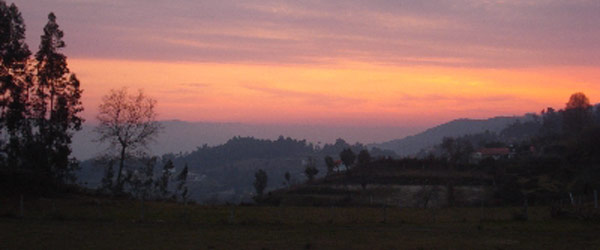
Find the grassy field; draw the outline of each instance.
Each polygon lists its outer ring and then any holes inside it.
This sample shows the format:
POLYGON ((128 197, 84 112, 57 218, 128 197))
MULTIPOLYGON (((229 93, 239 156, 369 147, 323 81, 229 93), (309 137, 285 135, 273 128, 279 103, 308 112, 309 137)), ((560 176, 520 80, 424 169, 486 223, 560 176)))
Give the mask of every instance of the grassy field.
POLYGON ((18 201, 4 199, 0 204, 0 249, 600 249, 600 224, 577 220, 559 220, 550 218, 548 207, 530 207, 528 221, 513 220, 513 214, 520 208, 482 208, 423 209, 368 207, 262 207, 252 206, 242 207, 224 206, 212 207, 154 202, 145 204, 144 220, 140 218, 142 209, 139 202, 126 200, 114 200, 89 197, 71 197, 67 198, 25 200, 24 218, 18 216, 18 201))

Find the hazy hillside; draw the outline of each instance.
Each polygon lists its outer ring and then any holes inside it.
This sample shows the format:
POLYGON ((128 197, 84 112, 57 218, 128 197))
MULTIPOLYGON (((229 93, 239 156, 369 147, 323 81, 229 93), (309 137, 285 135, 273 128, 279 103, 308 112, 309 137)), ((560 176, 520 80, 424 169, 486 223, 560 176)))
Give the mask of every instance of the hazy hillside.
POLYGON ((377 147, 383 149, 392 150, 401 156, 406 156, 416 154, 422 149, 428 148, 440 143, 443 137, 455 137, 483 132, 487 130, 491 132, 499 132, 511 124, 519 120, 523 121, 530 118, 527 116, 515 116, 513 117, 497 117, 486 119, 459 119, 451 121, 429 129, 421 133, 412 136, 408 136, 402 139, 393 140, 382 143, 374 144, 370 144, 369 147, 377 147))
MULTIPOLYGON (((337 138, 344 138, 348 143, 353 144, 357 142, 368 143, 370 148, 376 147, 394 151, 400 155, 409 155, 417 153, 422 149, 438 144, 445 135, 454 137, 487 131, 498 132, 518 119, 522 120, 526 117, 499 117, 482 120, 470 119, 459 119, 428 129, 421 133, 415 134, 423 128, 407 127, 352 127, 309 125, 262 125, 235 123, 220 123, 188 122, 175 120, 161 122, 166 130, 158 137, 157 142, 148 146, 153 155, 161 155, 169 153, 191 152, 204 145, 213 146, 224 144, 234 136, 250 136, 255 138, 275 140, 281 135, 300 140, 304 139, 316 145, 328 143, 334 143, 337 138), (404 139, 390 140, 393 138, 402 138, 404 139)), ((73 155, 81 160, 89 159, 98 155, 106 149, 108 145, 100 145, 93 141, 96 135, 93 131, 94 126, 90 124, 83 125, 83 130, 76 133, 73 139, 73 155)))
MULTIPOLYGON (((235 137, 230 139, 224 144, 216 146, 207 146, 199 147, 187 154, 166 154, 155 168, 156 172, 162 167, 162 163, 168 159, 173 161, 177 171, 183 169, 184 165, 188 165, 191 177, 189 184, 191 198, 198 201, 217 200, 239 201, 249 200, 254 190, 252 185, 256 171, 261 168, 266 171, 269 177, 267 190, 278 188, 291 183, 297 183, 305 181, 306 177, 303 173, 308 156, 314 158, 319 172, 318 176, 324 176, 326 169, 323 159, 327 154, 337 159, 339 152, 346 148, 350 148, 356 153, 365 148, 362 144, 351 145, 340 139, 336 140, 335 144, 326 144, 321 147, 316 147, 305 140, 296 140, 289 138, 280 137, 276 140, 269 140, 246 137, 235 137), (286 172, 290 172, 291 178, 289 183, 283 178, 286 172)), ((77 173, 79 181, 93 188, 97 188, 104 173, 104 166, 98 165, 91 160, 81 162, 82 169, 77 173)), ((374 157, 382 156, 383 150, 371 152, 374 157)))
MULTIPOLYGON (((191 152, 204 145, 213 146, 223 144, 235 136, 250 136, 255 138, 275 140, 281 135, 301 140, 305 140, 316 145, 328 143, 334 143, 337 138, 342 138, 352 144, 358 142, 365 143, 382 142, 394 138, 398 138, 413 134, 423 128, 399 127, 353 127, 314 125, 262 125, 235 123, 219 123, 189 122, 174 120, 161 122, 165 129, 154 144, 149 145, 152 153, 156 155, 160 155, 168 153, 191 152)), ((107 148, 92 141, 96 136, 93 132, 94 125, 86 124, 80 132, 76 133, 73 139, 73 155, 79 159, 84 160, 94 157, 107 148)))

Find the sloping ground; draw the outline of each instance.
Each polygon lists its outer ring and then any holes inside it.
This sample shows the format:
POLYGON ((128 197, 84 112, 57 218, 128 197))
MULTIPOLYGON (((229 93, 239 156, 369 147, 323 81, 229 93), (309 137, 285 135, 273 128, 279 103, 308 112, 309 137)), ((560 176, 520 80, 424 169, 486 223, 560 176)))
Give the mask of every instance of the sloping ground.
POLYGON ((440 143, 444 137, 458 137, 466 135, 479 133, 487 131, 494 132, 500 132, 500 131, 518 120, 525 121, 531 119, 526 116, 516 116, 514 117, 498 117, 487 119, 478 120, 476 119, 459 119, 451 121, 429 129, 421 133, 403 138, 376 144, 369 145, 369 147, 377 147, 383 149, 392 150, 401 156, 416 155, 420 150, 428 148, 440 143))

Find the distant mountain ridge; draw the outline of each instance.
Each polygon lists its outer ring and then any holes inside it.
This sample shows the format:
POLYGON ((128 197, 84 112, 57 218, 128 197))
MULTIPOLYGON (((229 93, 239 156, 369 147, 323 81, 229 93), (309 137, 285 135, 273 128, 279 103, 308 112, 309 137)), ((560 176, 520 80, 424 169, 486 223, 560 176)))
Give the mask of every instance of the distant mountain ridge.
MULTIPOLYGON (((338 138, 342 138, 352 144, 358 142, 364 143, 373 142, 383 142, 367 144, 369 148, 377 147, 377 148, 395 151, 399 156, 407 156, 416 154, 422 149, 439 144, 444 136, 456 137, 485 131, 498 132, 518 120, 524 121, 528 116, 513 116, 509 117, 496 117, 488 119, 457 119, 428 129, 418 134, 419 128, 409 127, 368 127, 364 128, 358 127, 350 127, 310 125, 258 125, 238 123, 225 123, 191 122, 176 120, 160 121, 165 128, 164 133, 160 134, 155 143, 149 145, 151 154, 158 155, 170 153, 191 152, 204 145, 213 146, 223 144, 235 136, 250 136, 263 139, 276 139, 281 135, 314 143, 332 143, 338 138), (393 140, 391 138, 403 138, 393 140)), ((109 145, 100 145, 93 140, 98 136, 93 132, 94 125, 84 125, 82 131, 77 132, 73 139, 73 155, 82 161, 100 155, 109 145)))
POLYGON ((433 146, 440 143, 444 137, 456 137, 488 131, 497 133, 518 120, 523 121, 533 118, 528 115, 523 116, 503 116, 486 119, 470 119, 464 118, 458 119, 433 127, 415 135, 409 136, 403 138, 380 143, 368 144, 369 148, 377 147, 383 149, 395 151, 399 156, 409 156, 417 154, 422 150, 433 146))
MULTIPOLYGON (((165 129, 158 137, 155 143, 150 143, 149 150, 152 155, 161 155, 169 153, 191 152, 204 145, 214 146, 223 144, 235 136, 250 137, 275 140, 280 136, 289 137, 300 140, 305 140, 316 145, 335 142, 337 138, 342 138, 351 144, 358 142, 365 143, 380 142, 413 134, 422 129, 413 127, 360 127, 325 125, 303 125, 269 124, 222 123, 210 122, 192 122, 176 120, 161 121, 165 129)), ((93 140, 98 136, 94 133, 94 124, 84 124, 82 131, 75 133, 72 146, 74 156, 80 160, 85 160, 100 155, 109 145, 100 145, 93 140)))

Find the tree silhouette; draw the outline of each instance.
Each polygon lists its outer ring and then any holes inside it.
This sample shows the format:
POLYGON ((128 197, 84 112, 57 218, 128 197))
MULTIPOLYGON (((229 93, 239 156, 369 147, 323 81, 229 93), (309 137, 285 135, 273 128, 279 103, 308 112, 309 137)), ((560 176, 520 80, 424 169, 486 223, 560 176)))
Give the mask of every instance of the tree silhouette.
POLYGON ((291 177, 290 173, 286 171, 284 175, 285 181, 286 179, 286 183, 288 186, 292 183, 290 183, 291 179, 291 177))
POLYGON ((163 166, 162 172, 160 177, 159 178, 156 183, 156 187, 159 194, 162 199, 163 197, 163 199, 167 197, 169 192, 168 191, 169 182, 171 178, 171 172, 175 167, 171 159, 167 160, 163 166))
POLYGON ((327 169, 327 176, 331 175, 333 173, 335 166, 335 162, 331 156, 326 156, 324 159, 327 169))
POLYGON ((83 119, 78 115, 83 109, 80 99, 81 93, 80 84, 75 75, 70 73, 66 63, 66 56, 60 52, 66 46, 62 39, 63 33, 56 21, 56 17, 52 12, 48 16, 48 21, 44 28, 39 50, 35 55, 35 65, 29 58, 31 54, 24 41, 25 27, 20 13, 14 4, 8 8, 3 0, 0 4, 0 31, 2 35, 0 39, 0 53, 2 57, 0 76, 2 83, 0 90, 0 126, 8 132, 9 143, 1 148, 7 155, 7 164, 13 168, 34 170, 39 174, 49 177, 55 182, 60 183, 74 179, 73 170, 78 167, 77 160, 69 157, 71 152, 70 145, 74 131, 80 130, 83 119))
POLYGON ((343 162, 347 169, 349 169, 352 164, 354 164, 356 157, 355 153, 349 148, 347 148, 340 152, 340 158, 342 162, 343 162))
POLYGON ((358 162, 360 165, 364 165, 368 164, 371 160, 371 157, 368 151, 369 150, 364 149, 360 151, 358 155, 358 162))
POLYGON ((255 173, 255 180, 253 184, 257 193, 258 198, 259 197, 262 197, 265 187, 266 188, 268 180, 268 178, 267 174, 264 170, 260 169, 255 173))
POLYGON ((571 95, 568 102, 566 104, 566 109, 578 109, 576 108, 586 109, 591 108, 590 102, 586 95, 582 92, 578 92, 571 95))
POLYGON ((135 170, 131 172, 131 176, 129 179, 128 184, 131 188, 131 193, 138 199, 143 201, 148 199, 153 193, 154 173, 154 167, 156 164, 157 158, 155 157, 148 158, 142 159, 142 166, 135 170))
POLYGON ((109 142, 110 146, 119 148, 119 166, 117 174, 116 187, 116 191, 122 191, 123 182, 122 177, 125 161, 136 152, 143 151, 149 142, 155 139, 162 128, 160 124, 156 121, 156 114, 154 110, 156 101, 144 95, 140 89, 136 95, 128 95, 126 88, 118 90, 111 90, 109 94, 103 97, 103 101, 99 107, 99 113, 97 117, 99 124, 95 129, 99 136, 97 140, 100 142, 109 142))
POLYGON ((31 52, 25 42, 25 25, 21 14, 14 4, 7 6, 5 2, 0 0, 0 134, 5 133, 0 141, 0 164, 13 172, 33 174, 38 180, 61 184, 75 179, 73 172, 78 166, 77 159, 70 157, 73 132, 81 129, 82 119, 79 114, 82 110, 80 82, 68 69, 65 56, 60 52, 64 48, 63 33, 56 21, 56 17, 52 12, 48 16, 48 21, 44 27, 38 51, 32 61, 31 52))
POLYGON ((177 193, 181 198, 183 202, 187 204, 187 201, 189 197, 188 188, 186 182, 187 184, 188 172, 188 166, 189 165, 185 164, 183 170, 177 175, 176 180, 178 181, 177 188, 177 193))
MULTIPOLYGON (((445 156, 447 161, 453 164, 467 163, 471 154, 474 150, 473 146, 469 140, 462 138, 443 137, 441 146, 444 151, 445 156)), ((494 147, 499 147, 499 145, 494 145, 494 147)))
POLYGON ((96 165, 105 167, 104 175, 101 181, 101 189, 104 191, 111 191, 113 187, 114 171, 114 169, 115 159, 111 157, 99 157, 94 160, 96 165))
POLYGON ((54 174, 57 179, 71 178, 70 174, 76 166, 73 160, 68 158, 71 152, 70 146, 73 130, 80 130, 83 119, 77 115, 83 110, 80 99, 81 95, 80 84, 75 75, 71 74, 67 66, 66 57, 59 51, 66 46, 62 39, 63 33, 56 21, 56 16, 52 12, 48 16, 48 21, 44 28, 44 33, 41 37, 39 49, 35 56, 37 63, 35 67, 37 72, 36 78, 37 83, 33 91, 33 114, 38 133, 36 137, 38 148, 38 159, 41 166, 47 166, 47 171, 54 174))
POLYGON ((0 135, 3 131, 8 133, 8 142, 1 141, 0 148, 6 155, 6 159, 2 159, 4 155, 0 156, 0 160, 6 160, 4 165, 13 170, 18 169, 32 168, 27 164, 28 160, 24 155, 31 140, 31 127, 28 119, 30 110, 27 92, 31 85, 31 77, 32 72, 28 70, 29 58, 31 53, 25 41, 25 25, 20 12, 14 4, 7 6, 4 1, 0 1, 0 135))
POLYGON ((571 95, 571 96, 565 107, 563 125, 566 133, 572 133, 576 134, 581 132, 585 127, 590 125, 592 121, 592 107, 589 100, 585 94, 579 92, 571 95))
POLYGON ((316 162, 314 158, 310 157, 307 160, 307 164, 306 164, 304 172, 307 177, 309 182, 311 182, 313 181, 315 176, 317 175, 319 171, 318 170, 316 167, 316 162))
POLYGON ((546 109, 541 111, 542 119, 542 123, 541 134, 546 136, 553 135, 557 135, 561 133, 562 131, 563 121, 562 112, 556 112, 553 108, 549 107, 546 109))

